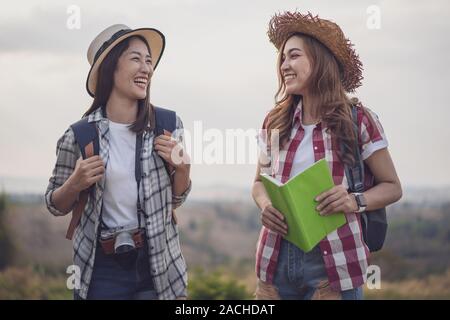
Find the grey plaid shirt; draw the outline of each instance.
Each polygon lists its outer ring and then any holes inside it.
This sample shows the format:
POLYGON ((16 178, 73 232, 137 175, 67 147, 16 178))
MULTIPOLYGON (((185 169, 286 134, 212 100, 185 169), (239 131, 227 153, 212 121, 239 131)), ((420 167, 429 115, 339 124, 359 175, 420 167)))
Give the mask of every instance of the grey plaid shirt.
MULTIPOLYGON (((179 196, 172 195, 171 182, 163 161, 153 150, 154 132, 144 132, 141 159, 142 177, 140 184, 140 193, 141 205, 147 214, 145 225, 147 237, 151 272, 159 299, 173 299, 186 296, 187 278, 186 264, 180 248, 178 228, 172 217, 172 210, 181 205, 185 200, 191 189, 191 182, 185 192, 179 196)), ((73 239, 73 256, 74 264, 80 267, 81 272, 80 287, 77 291, 81 298, 86 298, 93 270, 102 203, 102 197, 105 184, 105 175, 102 180, 96 183, 95 197, 90 196, 73 239)), ((66 215, 55 208, 51 200, 53 192, 67 180, 74 170, 76 162, 81 154, 72 130, 70 126, 58 141, 56 151, 57 159, 45 195, 45 199, 48 210, 55 216, 66 215)), ((99 108, 87 117, 89 122, 96 122, 99 132, 100 155, 106 167, 108 163, 109 147, 109 120, 102 115, 102 110, 99 108)), ((177 116, 177 129, 173 134, 174 138, 183 144, 183 125, 181 119, 177 116)))

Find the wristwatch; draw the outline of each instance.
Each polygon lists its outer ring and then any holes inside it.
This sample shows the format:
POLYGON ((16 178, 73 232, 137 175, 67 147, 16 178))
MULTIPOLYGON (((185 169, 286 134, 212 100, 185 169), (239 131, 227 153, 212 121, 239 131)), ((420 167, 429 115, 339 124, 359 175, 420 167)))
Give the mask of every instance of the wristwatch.
POLYGON ((358 210, 354 212, 360 213, 365 211, 367 206, 367 202, 363 194, 364 193, 351 193, 354 195, 356 202, 358 206, 358 210))

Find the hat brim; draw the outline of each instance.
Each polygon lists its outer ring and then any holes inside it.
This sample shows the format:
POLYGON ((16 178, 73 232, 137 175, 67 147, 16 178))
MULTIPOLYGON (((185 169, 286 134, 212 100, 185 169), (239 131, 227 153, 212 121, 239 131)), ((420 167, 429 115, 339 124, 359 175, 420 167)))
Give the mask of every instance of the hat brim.
POLYGON ((287 12, 273 16, 269 24, 268 36, 270 40, 279 51, 281 49, 286 40, 296 33, 301 33, 313 37, 327 47, 333 54, 342 68, 341 73, 342 82, 345 90, 348 92, 352 92, 361 85, 362 75, 362 63, 354 49, 352 43, 346 37, 338 25, 332 21, 321 19, 317 16, 313 16, 310 12, 304 15, 298 12, 287 12))
POLYGON ((157 69, 156 68, 160 60, 165 48, 165 37, 159 30, 151 28, 141 28, 132 30, 124 34, 119 37, 108 46, 100 55, 95 61, 90 68, 86 82, 86 88, 90 96, 94 97, 95 95, 97 81, 98 75, 98 70, 101 64, 110 51, 120 42, 130 37, 135 36, 141 36, 145 38, 150 48, 153 64, 153 69, 157 69))

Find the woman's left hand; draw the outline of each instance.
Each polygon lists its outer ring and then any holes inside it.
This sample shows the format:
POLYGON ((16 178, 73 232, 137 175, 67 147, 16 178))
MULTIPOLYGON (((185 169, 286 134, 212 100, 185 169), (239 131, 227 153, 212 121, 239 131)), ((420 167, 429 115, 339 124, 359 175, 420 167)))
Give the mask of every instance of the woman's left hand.
POLYGON ((320 203, 316 208, 320 215, 329 215, 335 213, 342 212, 349 213, 354 212, 358 210, 358 206, 356 200, 352 194, 349 194, 343 185, 338 185, 325 192, 318 195, 315 200, 320 203))
POLYGON ((182 145, 178 143, 175 139, 173 139, 170 132, 164 129, 164 134, 159 136, 155 138, 154 143, 154 148, 157 152, 160 157, 164 160, 172 167, 176 169, 188 165, 189 159, 187 155, 184 151, 182 145))

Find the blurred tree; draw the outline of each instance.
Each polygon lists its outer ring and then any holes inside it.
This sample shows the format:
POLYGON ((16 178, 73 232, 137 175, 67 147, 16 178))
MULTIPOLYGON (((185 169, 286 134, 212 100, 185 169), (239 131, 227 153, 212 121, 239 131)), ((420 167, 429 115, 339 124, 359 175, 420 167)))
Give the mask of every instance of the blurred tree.
POLYGON ((250 294, 243 285, 238 284, 237 279, 227 279, 227 277, 219 271, 215 271, 207 274, 201 269, 196 269, 189 281, 188 292, 188 298, 192 300, 243 300, 252 298, 250 294))
POLYGON ((189 223, 189 227, 190 231, 196 231, 197 229, 197 224, 195 220, 191 220, 189 223))
POLYGON ((14 251, 14 247, 13 242, 6 223, 7 198, 6 194, 3 190, 0 194, 0 270, 2 270, 12 263, 14 251))
POLYGON ((65 272, 52 276, 43 274, 42 272, 37 272, 33 267, 27 266, 29 267, 9 267, 0 273, 0 300, 20 300, 25 299, 40 300, 44 299, 57 300, 65 299, 68 300, 72 299, 72 291, 68 290, 66 286, 66 276, 65 272))

